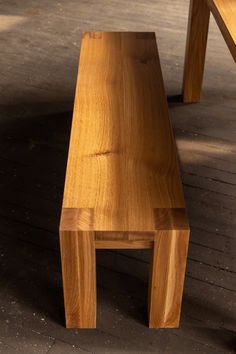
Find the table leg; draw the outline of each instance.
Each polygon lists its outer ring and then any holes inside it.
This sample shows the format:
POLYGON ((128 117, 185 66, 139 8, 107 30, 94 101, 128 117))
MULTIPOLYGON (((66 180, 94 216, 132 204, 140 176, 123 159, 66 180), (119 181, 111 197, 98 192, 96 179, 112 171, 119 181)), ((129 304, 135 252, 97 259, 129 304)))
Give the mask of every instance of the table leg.
POLYGON ((197 102, 200 100, 203 77, 204 69, 205 57, 209 24, 210 11, 206 0, 190 0, 190 4, 188 24, 188 28, 186 48, 184 71, 183 88, 183 101, 187 103, 197 102))

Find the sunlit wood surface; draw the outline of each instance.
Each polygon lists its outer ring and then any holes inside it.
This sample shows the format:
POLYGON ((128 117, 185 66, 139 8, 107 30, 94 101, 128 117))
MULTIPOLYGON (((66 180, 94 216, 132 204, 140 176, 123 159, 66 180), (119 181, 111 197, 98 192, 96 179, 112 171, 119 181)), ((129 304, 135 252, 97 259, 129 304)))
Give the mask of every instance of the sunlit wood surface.
POLYGON ((78 353, 148 353, 162 354, 187 353, 227 354, 235 352, 236 311, 235 250, 236 246, 235 229, 236 192, 235 187, 236 165, 236 137, 235 102, 236 82, 235 63, 212 15, 210 24, 202 101, 198 104, 190 105, 183 104, 180 97, 182 82, 189 0, 129 0, 69 1, 33 1, 1 1, 1 15, 6 19, 1 23, 0 39, 1 43, 0 108, 0 191, 1 195, 0 232, 1 265, 0 288, 1 313, 0 320, 0 352, 7 353, 78 353), (98 329, 93 331, 68 330, 64 328, 63 304, 58 233, 69 143, 81 34, 83 30, 124 31, 156 31, 171 120, 177 144, 191 233, 181 325, 178 330, 149 330, 146 326, 147 285, 150 257, 149 250, 97 250, 98 329), (1 24, 8 21, 8 27, 1 24))
POLYGON ((81 220, 80 230, 89 229, 99 231, 148 231, 156 229, 154 213, 155 208, 184 208, 183 191, 178 169, 175 144, 173 139, 168 112, 167 104, 154 33, 84 33, 82 44, 72 126, 63 204, 63 208, 76 208, 82 211, 77 215, 81 220))

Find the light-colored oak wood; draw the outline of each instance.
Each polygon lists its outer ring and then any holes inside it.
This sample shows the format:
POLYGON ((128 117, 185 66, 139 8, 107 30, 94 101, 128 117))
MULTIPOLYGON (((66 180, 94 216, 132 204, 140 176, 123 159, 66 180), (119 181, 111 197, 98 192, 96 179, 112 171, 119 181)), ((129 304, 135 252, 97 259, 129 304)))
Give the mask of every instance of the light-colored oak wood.
POLYGON ((176 155, 176 151, 169 119, 167 104, 155 38, 154 33, 85 33, 82 42, 78 79, 75 101, 63 204, 63 208, 73 208, 85 210, 85 214, 90 211, 90 223, 93 219, 92 229, 96 231, 144 231, 155 230, 153 212, 154 208, 184 208, 184 200, 176 155))
MULTIPOLYGON (((169 230, 171 236, 173 230, 188 231, 189 227, 185 213, 185 205, 177 158, 176 150, 169 118, 166 98, 157 47, 154 33, 114 33, 90 32, 83 35, 68 159, 60 228, 64 290, 67 323, 67 327, 95 327, 96 296, 95 291, 95 248, 150 248, 155 250, 157 230, 169 230)), ((180 304, 183 274, 179 285, 173 287, 177 301, 172 307, 179 308, 180 304)), ((154 305, 156 292, 152 291, 152 300, 150 309, 152 326, 156 325, 154 317, 158 314, 154 305)), ((167 253, 173 252, 167 237, 167 253)), ((153 276, 153 288, 155 288, 155 276, 153 276)), ((162 327, 169 324, 163 320, 162 327)), ((185 268, 180 264, 180 271, 185 268)), ((180 310, 175 310, 177 316, 180 310)), ((161 245, 165 242, 163 238, 161 245)))
POLYGON ((145 249, 153 247, 154 236, 154 232, 143 233, 143 232, 136 233, 126 232, 100 232, 95 232, 95 248, 98 249, 145 249))
POLYGON ((149 249, 153 247, 153 241, 146 240, 140 241, 135 241, 137 240, 131 241, 126 241, 108 240, 109 241, 103 240, 97 240, 99 241, 95 241, 95 245, 96 249, 149 249))
POLYGON ((179 326, 180 313, 185 272, 187 251, 189 239, 189 230, 162 230, 157 232, 154 244, 152 261, 150 273, 149 292, 149 328, 174 328, 179 326))
MULTIPOLYGON (((188 230, 189 228, 184 208, 159 208, 153 210, 154 226, 155 231, 136 231, 138 232, 131 231, 125 232, 127 231, 97 231, 94 233, 95 245, 95 249, 140 249, 153 248, 153 242, 155 238, 155 234, 156 230, 171 230, 175 229, 182 230, 188 230)), ((63 208, 62 210, 60 230, 63 231, 68 231, 68 230, 76 232, 83 228, 88 231, 92 231, 93 217, 92 209, 63 208)))
POLYGON ((98 241, 145 241, 154 241, 155 232, 146 232, 145 233, 141 232, 101 232, 101 231, 95 233, 95 240, 98 241))
POLYGON ((183 90, 183 101, 187 103, 198 102, 201 96, 201 91, 203 79, 206 49, 209 24, 210 11, 208 6, 205 0, 190 0, 189 16, 188 23, 187 39, 186 44, 185 63, 184 67, 183 90))
POLYGON ((236 61, 236 1, 234 0, 207 0, 207 2, 211 11, 214 16, 217 23, 228 46, 231 53, 235 61, 236 61))
POLYGON ((62 264, 63 285, 66 323, 66 328, 96 328, 96 276, 95 253, 94 233, 90 232, 86 232, 65 230, 61 230, 60 233, 61 260, 62 264))

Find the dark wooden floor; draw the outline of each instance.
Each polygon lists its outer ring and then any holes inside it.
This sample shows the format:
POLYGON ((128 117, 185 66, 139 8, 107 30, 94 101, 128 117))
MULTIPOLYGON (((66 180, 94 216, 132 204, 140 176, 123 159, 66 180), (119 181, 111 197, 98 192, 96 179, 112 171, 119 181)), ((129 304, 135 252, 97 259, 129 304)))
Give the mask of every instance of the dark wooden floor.
POLYGON ((180 99, 188 9, 188 0, 138 0, 129 2, 124 0, 65 0, 55 1, 18 0, 0 1, 0 197, 0 275, 0 353, 38 353, 62 354, 77 353, 205 353, 234 353, 236 346, 235 332, 236 326, 236 128, 236 67, 213 19, 210 29, 202 103, 191 105, 183 105, 180 99), (156 31, 171 115, 181 163, 182 173, 192 232, 187 267, 181 326, 180 330, 149 330, 146 326, 146 300, 149 254, 145 251, 98 251, 98 330, 68 330, 64 329, 63 305, 58 236, 58 226, 62 197, 81 34, 81 30, 121 30, 156 31))

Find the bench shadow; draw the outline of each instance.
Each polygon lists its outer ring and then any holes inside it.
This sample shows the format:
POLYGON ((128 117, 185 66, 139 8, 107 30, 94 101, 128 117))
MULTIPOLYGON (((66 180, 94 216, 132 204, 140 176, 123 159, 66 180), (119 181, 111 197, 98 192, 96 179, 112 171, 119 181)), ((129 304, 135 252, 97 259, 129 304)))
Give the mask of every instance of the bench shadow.
POLYGON ((170 96, 171 95, 167 96, 167 101, 169 105, 180 105, 184 104, 183 101, 183 96, 181 95, 172 95, 170 96))
MULTIPOLYGON (((3 107, 5 115, 9 112, 11 118, 3 120, 0 139, 1 179, 1 203, 0 207, 1 229, 3 235, 1 239, 4 259, 4 274, 3 283, 6 287, 6 295, 13 300, 24 304, 27 309, 26 313, 30 316, 30 312, 44 316, 64 325, 64 317, 60 267, 60 260, 58 230, 62 200, 72 111, 52 114, 43 114, 23 116, 19 115, 21 107, 3 107)), ((42 105, 35 104, 30 106, 30 111, 38 112, 42 111, 42 105)), ((44 110, 47 111, 47 104, 45 104, 44 110)), ((54 111, 58 110, 55 103, 54 111)), ((49 105, 51 111, 53 105, 49 105)))
MULTIPOLYGON (((128 269, 133 260, 132 257, 137 255, 136 254, 135 250, 129 250, 125 255, 117 251, 99 250, 97 252, 97 274, 98 296, 98 310, 106 307, 117 310, 117 315, 121 315, 146 327, 148 326, 148 310, 147 312, 148 304, 148 264, 140 264, 139 268, 144 275, 141 277, 136 277, 134 271, 128 269), (124 266, 128 270, 124 272, 124 266), (131 261, 129 258, 130 255, 131 261)), ((138 253, 142 252, 140 249, 138 253)), ((115 320, 115 315, 113 319, 115 320)))

